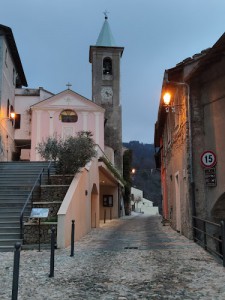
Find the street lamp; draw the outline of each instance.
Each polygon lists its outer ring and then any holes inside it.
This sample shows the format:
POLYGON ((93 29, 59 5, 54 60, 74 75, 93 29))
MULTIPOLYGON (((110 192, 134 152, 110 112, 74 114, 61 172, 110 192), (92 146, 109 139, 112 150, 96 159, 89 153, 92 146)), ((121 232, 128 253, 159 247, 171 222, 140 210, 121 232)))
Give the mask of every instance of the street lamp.
POLYGON ((136 172, 136 169, 134 168, 132 168, 131 173, 133 176, 136 172))
POLYGON ((169 113, 170 109, 170 105, 173 113, 174 111, 175 113, 175 109, 174 106, 171 106, 171 93, 167 92, 163 95, 163 100, 166 112, 169 113))
POLYGON ((15 120, 16 114, 13 109, 12 111, 11 109, 10 115, 9 113, 9 117, 0 118, 0 122, 4 120, 11 120, 11 121, 15 120))
POLYGON ((10 114, 10 118, 8 119, 12 120, 15 120, 15 117, 16 115, 14 111, 11 111, 10 114))
POLYGON ((164 104, 167 106, 170 104, 171 98, 171 94, 168 92, 166 92, 163 97, 164 104))
POLYGON ((163 100, 166 112, 169 113, 171 108, 171 112, 174 113, 176 112, 176 107, 180 107, 184 105, 180 104, 172 105, 171 100, 172 96, 170 92, 166 91, 168 92, 165 92, 163 96, 163 100))

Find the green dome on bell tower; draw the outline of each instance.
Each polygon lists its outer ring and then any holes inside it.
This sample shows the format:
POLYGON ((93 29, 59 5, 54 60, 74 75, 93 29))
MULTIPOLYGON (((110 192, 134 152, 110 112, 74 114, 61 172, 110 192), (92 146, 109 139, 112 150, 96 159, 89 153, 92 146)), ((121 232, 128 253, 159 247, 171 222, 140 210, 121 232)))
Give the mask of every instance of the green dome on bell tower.
POLYGON ((106 12, 105 14, 105 20, 104 22, 101 30, 96 43, 96 46, 115 47, 116 45, 115 40, 112 33, 108 22, 108 18, 106 12))

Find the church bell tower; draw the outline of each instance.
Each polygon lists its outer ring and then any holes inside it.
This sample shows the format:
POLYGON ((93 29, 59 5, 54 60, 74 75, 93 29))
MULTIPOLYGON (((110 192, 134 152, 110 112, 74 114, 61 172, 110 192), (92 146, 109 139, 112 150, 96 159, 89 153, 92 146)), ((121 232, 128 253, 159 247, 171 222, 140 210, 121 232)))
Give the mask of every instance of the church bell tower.
POLYGON ((122 156, 122 112, 120 100, 120 61, 123 53, 124 47, 117 47, 109 25, 107 15, 105 12, 105 20, 95 46, 90 46, 89 57, 89 61, 92 65, 92 101, 101 106, 105 109, 105 145, 110 147, 114 150, 115 160, 115 165, 118 170, 122 171, 122 165, 123 161, 122 156))

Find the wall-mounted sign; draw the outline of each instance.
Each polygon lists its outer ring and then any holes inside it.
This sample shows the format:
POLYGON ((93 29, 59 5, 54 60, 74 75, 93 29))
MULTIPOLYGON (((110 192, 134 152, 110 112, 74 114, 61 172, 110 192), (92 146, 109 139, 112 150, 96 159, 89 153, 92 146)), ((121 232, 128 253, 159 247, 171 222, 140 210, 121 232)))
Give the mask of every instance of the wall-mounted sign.
POLYGON ((103 206, 106 207, 113 207, 113 195, 103 195, 103 206))
POLYGON ((201 156, 201 163, 203 167, 207 168, 211 168, 215 166, 217 161, 216 160, 216 156, 214 152, 207 150, 208 151, 204 151, 201 156))
POLYGON ((46 218, 48 217, 49 209, 47 208, 32 208, 32 209, 31 213, 30 218, 46 218))
POLYGON ((210 186, 213 187, 217 185, 216 174, 216 168, 206 168, 208 169, 204 169, 205 178, 205 182, 206 186, 210 186))

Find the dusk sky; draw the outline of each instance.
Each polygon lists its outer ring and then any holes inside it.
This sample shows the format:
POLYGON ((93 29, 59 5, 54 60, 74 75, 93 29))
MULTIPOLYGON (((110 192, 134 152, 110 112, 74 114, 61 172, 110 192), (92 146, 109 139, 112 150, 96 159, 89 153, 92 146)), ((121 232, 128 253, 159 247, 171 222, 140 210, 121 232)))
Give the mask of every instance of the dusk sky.
POLYGON ((135 140, 145 143, 154 143, 154 125, 156 121, 164 70, 173 67, 179 62, 213 45, 225 31, 225 0, 110 0, 1 0, 0 19, 1 24, 11 27, 18 49, 29 87, 33 88, 42 87, 54 93, 58 93, 66 89, 66 82, 72 83, 71 89, 91 100, 91 65, 89 61, 89 46, 95 44, 104 21, 103 11, 109 11, 108 20, 117 45, 125 47, 121 63, 121 100, 123 115, 123 141, 127 142, 135 140))

